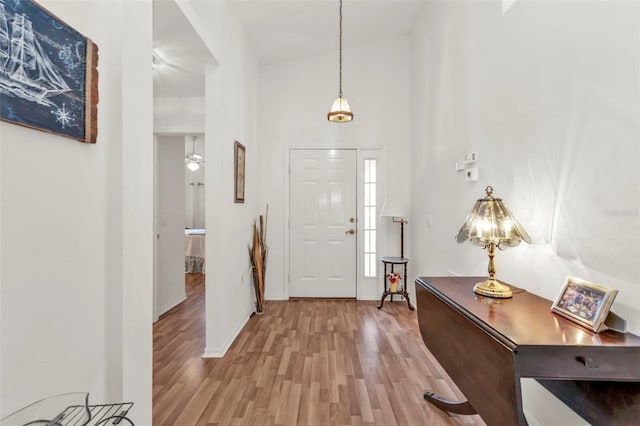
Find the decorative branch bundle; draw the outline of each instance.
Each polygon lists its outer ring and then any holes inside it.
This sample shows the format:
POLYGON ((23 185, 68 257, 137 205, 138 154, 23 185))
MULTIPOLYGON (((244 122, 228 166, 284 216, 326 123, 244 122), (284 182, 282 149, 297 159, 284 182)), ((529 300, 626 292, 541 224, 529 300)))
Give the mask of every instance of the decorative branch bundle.
POLYGON ((268 214, 268 205, 267 205, 265 218, 261 214, 258 221, 254 220, 253 225, 253 236, 252 243, 248 248, 252 271, 254 288, 256 295, 256 311, 259 313, 264 311, 264 301, 265 279, 268 248, 266 244, 266 234, 268 214))

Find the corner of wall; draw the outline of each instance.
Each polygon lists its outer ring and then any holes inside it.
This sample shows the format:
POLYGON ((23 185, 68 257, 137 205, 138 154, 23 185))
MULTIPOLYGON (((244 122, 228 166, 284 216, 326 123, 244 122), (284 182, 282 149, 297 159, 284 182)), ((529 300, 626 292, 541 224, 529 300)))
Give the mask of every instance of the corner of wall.
POLYGON ((223 358, 229 349, 244 327, 248 322, 253 314, 253 309, 249 309, 246 314, 244 319, 237 323, 233 330, 229 335, 226 341, 220 347, 214 348, 205 347, 202 358, 223 358))

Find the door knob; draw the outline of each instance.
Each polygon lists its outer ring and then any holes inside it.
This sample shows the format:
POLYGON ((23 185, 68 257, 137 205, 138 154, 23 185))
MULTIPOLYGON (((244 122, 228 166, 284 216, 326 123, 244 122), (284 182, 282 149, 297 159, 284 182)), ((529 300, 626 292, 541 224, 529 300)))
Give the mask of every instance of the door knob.
POLYGON ((353 235, 355 234, 355 230, 354 229, 350 229, 346 231, 345 230, 345 234, 353 235))

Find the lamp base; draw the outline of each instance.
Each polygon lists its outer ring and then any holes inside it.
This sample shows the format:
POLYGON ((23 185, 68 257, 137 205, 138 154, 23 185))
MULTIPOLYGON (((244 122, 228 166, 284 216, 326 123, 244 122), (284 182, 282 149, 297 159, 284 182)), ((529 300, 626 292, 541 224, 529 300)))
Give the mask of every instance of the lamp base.
POLYGON ((473 289, 475 293, 483 296, 495 298, 512 298, 512 292, 510 288, 494 279, 488 279, 487 281, 481 282, 476 283, 473 289))

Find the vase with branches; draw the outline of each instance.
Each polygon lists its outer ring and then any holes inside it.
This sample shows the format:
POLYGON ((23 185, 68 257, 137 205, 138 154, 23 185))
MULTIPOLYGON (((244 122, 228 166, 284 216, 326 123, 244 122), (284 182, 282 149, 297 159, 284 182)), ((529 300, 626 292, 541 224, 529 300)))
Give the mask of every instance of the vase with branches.
POLYGON ((256 298, 256 312, 260 313, 264 312, 265 279, 268 248, 266 241, 266 236, 268 213, 268 204, 265 216, 260 215, 258 220, 254 220, 253 227, 252 243, 248 245, 248 250, 250 259, 253 282, 256 298))

